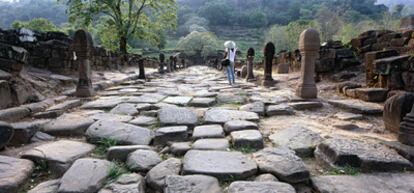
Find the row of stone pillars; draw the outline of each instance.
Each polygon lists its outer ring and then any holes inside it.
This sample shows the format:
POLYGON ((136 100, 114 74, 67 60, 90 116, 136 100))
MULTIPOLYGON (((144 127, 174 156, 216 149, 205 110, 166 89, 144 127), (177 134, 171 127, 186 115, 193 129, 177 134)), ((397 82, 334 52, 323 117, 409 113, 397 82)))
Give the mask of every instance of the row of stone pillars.
POLYGON ((173 56, 170 56, 169 61, 169 63, 166 63, 165 60, 165 54, 161 53, 160 52, 159 59, 160 62, 159 67, 159 73, 163 74, 164 72, 165 74, 165 66, 167 66, 167 72, 169 72, 169 73, 177 70, 181 68, 186 68, 185 60, 183 57, 181 60, 181 66, 178 66, 178 57, 177 55, 173 56))
MULTIPOLYGON (((306 99, 310 99, 317 98, 317 89, 315 81, 315 63, 318 57, 320 46, 320 38, 319 34, 316 30, 312 29, 308 29, 301 33, 299 41, 299 49, 302 57, 301 64, 301 74, 299 82, 296 91, 296 95, 302 98, 306 99)), ((274 43, 270 42, 266 44, 264 49, 265 63, 264 74, 264 78, 262 82, 262 85, 267 87, 274 86, 275 82, 272 76, 272 66, 275 53, 275 48, 274 43)), ((248 68, 252 69, 252 57, 248 54, 248 68)), ((253 72, 248 71, 248 74, 253 72)))

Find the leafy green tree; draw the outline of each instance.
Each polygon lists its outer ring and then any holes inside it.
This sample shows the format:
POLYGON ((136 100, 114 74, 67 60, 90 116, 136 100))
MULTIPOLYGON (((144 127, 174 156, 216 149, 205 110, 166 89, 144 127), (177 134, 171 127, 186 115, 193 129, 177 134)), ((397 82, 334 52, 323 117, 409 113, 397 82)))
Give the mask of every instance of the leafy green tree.
POLYGON ((13 22, 12 27, 12 28, 16 29, 21 28, 25 28, 37 31, 47 32, 48 31, 58 31, 57 27, 51 22, 48 20, 44 18, 35 18, 30 21, 26 22, 21 21, 17 21, 13 22))
POLYGON ((176 4, 175 0, 66 0, 59 0, 67 3, 68 5, 69 18, 71 22, 78 22, 83 26, 90 26, 94 21, 103 19, 104 27, 117 31, 113 36, 119 43, 119 49, 123 54, 127 53, 127 46, 128 39, 132 38, 145 39, 152 43, 156 44, 160 41, 159 32, 165 30, 174 29, 176 25, 176 4))
POLYGON ((266 34, 265 42, 273 42, 275 46, 276 50, 276 52, 279 52, 283 50, 288 50, 290 49, 289 44, 289 39, 288 35, 287 28, 286 26, 274 25, 276 26, 272 26, 268 32, 266 34))
POLYGON ((204 58, 213 54, 215 54, 218 49, 220 49, 217 37, 212 33, 210 32, 200 32, 194 31, 187 35, 187 36, 180 39, 177 45, 177 48, 187 54, 192 56, 197 55, 204 57, 204 58))
POLYGON ((321 40, 324 41, 332 40, 335 34, 339 31, 342 24, 342 22, 339 16, 335 13, 329 10, 327 7, 323 6, 318 11, 316 15, 316 19, 321 36, 321 40))
POLYGON ((226 25, 230 24, 232 17, 231 12, 232 14, 232 10, 229 3, 219 0, 212 0, 214 1, 209 1, 204 4, 200 9, 199 11, 200 15, 209 20, 212 25, 226 25))
POLYGON ((298 48, 298 43, 300 34, 305 30, 309 28, 313 28, 315 27, 315 23, 312 21, 303 20, 299 20, 297 21, 291 22, 287 25, 286 29, 288 36, 287 41, 288 39, 288 46, 289 50, 294 50, 298 48))
POLYGON ((338 35, 340 38, 341 42, 345 44, 350 42, 353 39, 351 38, 356 38, 360 34, 360 30, 356 28, 356 25, 352 23, 347 23, 343 25, 342 26, 338 34, 338 35))

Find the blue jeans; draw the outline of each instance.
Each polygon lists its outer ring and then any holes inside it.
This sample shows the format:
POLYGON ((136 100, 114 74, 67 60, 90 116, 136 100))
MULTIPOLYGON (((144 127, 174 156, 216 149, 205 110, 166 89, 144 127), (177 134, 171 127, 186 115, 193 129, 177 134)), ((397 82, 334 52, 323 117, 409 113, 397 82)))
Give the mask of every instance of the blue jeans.
POLYGON ((235 66, 231 63, 228 67, 227 65, 227 75, 229 83, 230 84, 235 83, 234 67, 232 66, 235 66))

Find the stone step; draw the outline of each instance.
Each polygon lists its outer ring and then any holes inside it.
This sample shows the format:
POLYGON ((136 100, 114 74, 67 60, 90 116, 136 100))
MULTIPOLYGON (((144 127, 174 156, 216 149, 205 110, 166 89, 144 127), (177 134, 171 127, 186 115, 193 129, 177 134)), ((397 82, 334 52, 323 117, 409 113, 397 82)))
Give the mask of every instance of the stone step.
POLYGON ((344 110, 348 112, 359 114, 376 115, 381 115, 383 112, 384 107, 383 106, 379 104, 366 102, 358 100, 352 99, 347 99, 343 100, 329 100, 328 103, 336 107, 344 110))
POLYGON ((408 173, 377 173, 373 174, 363 174, 355 176, 338 176, 340 175, 332 176, 321 176, 313 177, 312 181, 316 191, 321 192, 330 192, 353 193, 392 193, 396 192, 405 193, 411 193, 414 188, 414 174, 408 173))
POLYGON ((407 169, 412 169, 413 165, 407 160, 396 152, 396 151, 385 146, 385 145, 360 141, 360 140, 340 138, 332 138, 326 140, 319 144, 315 152, 315 156, 319 163, 332 167, 341 167, 350 166, 361 169, 363 171, 403 171, 407 169))
POLYGON ((203 174, 213 176, 218 178, 231 179, 245 179, 252 176, 256 174, 257 170, 257 166, 255 162, 251 160, 246 156, 239 152, 212 151, 189 150, 185 155, 183 161, 183 175, 196 174, 203 174))

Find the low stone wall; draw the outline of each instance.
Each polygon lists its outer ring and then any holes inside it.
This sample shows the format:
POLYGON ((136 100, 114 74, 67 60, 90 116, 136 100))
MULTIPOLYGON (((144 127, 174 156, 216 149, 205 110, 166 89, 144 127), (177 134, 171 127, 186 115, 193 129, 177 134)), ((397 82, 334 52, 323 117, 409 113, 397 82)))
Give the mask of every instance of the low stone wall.
POLYGON ((414 52, 414 30, 410 30, 403 32, 398 32, 386 30, 371 30, 361 34, 356 38, 351 40, 350 44, 358 53, 362 60, 366 53, 376 51, 391 50, 389 49, 396 50, 400 54, 406 54, 414 52))
MULTIPOLYGON (((346 47, 339 41, 329 41, 325 43, 320 47, 319 58, 316 62, 315 71, 319 74, 328 73, 326 74, 338 72, 347 68, 360 65, 361 64, 356 56, 352 50, 352 49, 346 47)), ((276 64, 289 64, 289 72, 295 72, 300 71, 301 67, 301 55, 299 49, 291 52, 285 51, 280 52, 277 57, 276 64)))

